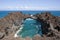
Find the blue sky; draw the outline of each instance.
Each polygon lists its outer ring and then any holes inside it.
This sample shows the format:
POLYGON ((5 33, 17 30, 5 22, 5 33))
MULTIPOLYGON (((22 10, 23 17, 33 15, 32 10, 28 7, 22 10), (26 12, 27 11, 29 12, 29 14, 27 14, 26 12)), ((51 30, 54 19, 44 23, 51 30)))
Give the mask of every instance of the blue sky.
POLYGON ((60 10, 60 0, 0 0, 0 10, 60 10))

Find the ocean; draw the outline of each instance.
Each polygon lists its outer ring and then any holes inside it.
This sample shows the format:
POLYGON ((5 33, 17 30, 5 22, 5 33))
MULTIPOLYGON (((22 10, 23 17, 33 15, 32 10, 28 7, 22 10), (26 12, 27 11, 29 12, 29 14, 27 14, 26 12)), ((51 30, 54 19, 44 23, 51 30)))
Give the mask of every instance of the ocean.
MULTIPOLYGON (((44 11, 21 11, 23 14, 35 14, 43 12, 46 12, 44 11)), ((11 12, 17 12, 15 11, 0 11, 0 18, 2 18, 7 15, 11 12)), ((49 11, 47 11, 52 13, 50 14, 53 14, 55 16, 60 16, 60 11, 49 11)), ((20 12, 20 11, 16 11, 19 12, 20 12)))

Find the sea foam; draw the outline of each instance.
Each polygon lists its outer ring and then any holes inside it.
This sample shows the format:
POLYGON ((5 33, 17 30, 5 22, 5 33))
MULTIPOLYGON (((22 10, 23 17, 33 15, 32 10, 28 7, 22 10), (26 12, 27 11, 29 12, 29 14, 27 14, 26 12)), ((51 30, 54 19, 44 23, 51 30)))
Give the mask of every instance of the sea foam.
POLYGON ((15 33, 14 37, 19 37, 17 34, 23 29, 23 25, 21 25, 20 29, 15 33))

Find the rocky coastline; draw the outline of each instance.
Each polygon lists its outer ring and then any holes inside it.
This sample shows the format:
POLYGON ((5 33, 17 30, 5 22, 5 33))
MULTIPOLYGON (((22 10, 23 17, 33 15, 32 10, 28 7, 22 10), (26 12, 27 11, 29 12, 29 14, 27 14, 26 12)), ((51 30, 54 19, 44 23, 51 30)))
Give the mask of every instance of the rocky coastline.
POLYGON ((42 33, 43 31, 43 36, 38 35, 38 34, 33 37, 32 39, 28 37, 25 38, 25 40, 55 40, 60 40, 60 17, 52 15, 50 12, 43 12, 39 14, 36 14, 32 16, 28 14, 24 14, 21 12, 14 12, 10 13, 6 16, 5 17, 0 19, 0 40, 24 40, 23 38, 18 37, 14 37, 15 34, 17 30, 21 27, 22 23, 22 20, 25 20, 27 18, 32 18, 40 22, 41 22, 42 30, 43 30, 42 33))

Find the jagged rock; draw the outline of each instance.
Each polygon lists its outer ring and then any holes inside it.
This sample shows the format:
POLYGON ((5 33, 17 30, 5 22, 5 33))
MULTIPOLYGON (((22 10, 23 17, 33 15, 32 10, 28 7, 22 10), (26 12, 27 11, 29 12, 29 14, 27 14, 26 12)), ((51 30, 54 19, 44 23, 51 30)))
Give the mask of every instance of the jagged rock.
MULTIPOLYGON (((43 13, 35 15, 37 18, 39 22, 40 20, 42 28, 43 31, 42 31, 44 35, 51 37, 57 37, 55 36, 60 37, 60 17, 55 16, 53 15, 49 12, 43 12, 43 13)), ((53 39, 52 38, 52 40, 53 40, 53 39)), ((57 40, 58 40, 58 39, 57 38, 57 40)))
POLYGON ((32 40, 42 40, 42 37, 38 34, 34 36, 32 40))
MULTIPOLYGON (((50 12, 42 12, 41 14, 37 14, 33 16, 33 17, 27 14, 23 14, 22 12, 13 12, 11 13, 10 13, 5 17, 1 19, 0 20, 0 39, 3 40, 20 40, 20 38, 14 38, 13 36, 18 29, 19 29, 21 24, 22 24, 22 20, 25 20, 27 18, 34 18, 35 19, 36 17, 36 20, 40 21, 42 27, 42 31, 43 35, 42 37, 40 36, 36 36, 33 38, 31 39, 36 40, 59 40, 60 38, 60 17, 52 15, 50 12), (2 35, 2 33, 3 33, 3 34, 2 35)), ((28 40, 30 40, 30 38, 25 38, 28 40)))
MULTIPOLYGON (((11 13, 10 13, 5 17, 1 19, 0 20, 0 31, 5 33, 6 37, 8 34, 8 37, 11 33, 15 33, 19 28, 22 23, 22 19, 23 21, 26 17, 27 18, 31 16, 23 14, 20 12, 13 12, 11 13)), ((1 36, 3 36, 2 34, 1 36)))
POLYGON ((32 40, 32 38, 26 37, 25 40, 32 40))

